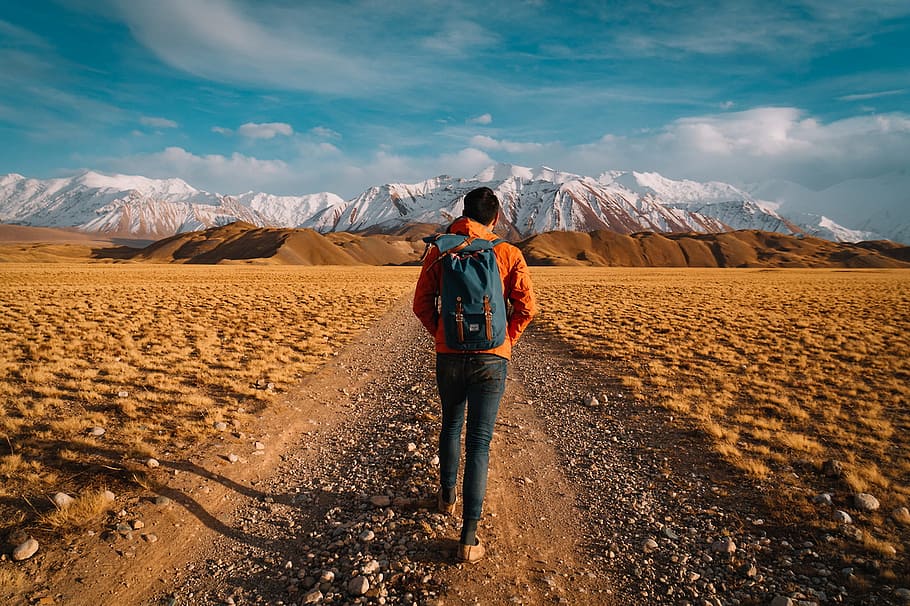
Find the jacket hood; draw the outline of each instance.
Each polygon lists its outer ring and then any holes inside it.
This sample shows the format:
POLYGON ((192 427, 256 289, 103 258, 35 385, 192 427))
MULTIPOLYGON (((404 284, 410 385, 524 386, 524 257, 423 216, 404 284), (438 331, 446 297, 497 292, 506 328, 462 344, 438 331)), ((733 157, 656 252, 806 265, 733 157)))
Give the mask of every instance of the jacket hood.
POLYGON ((467 217, 460 217, 450 224, 446 231, 448 233, 458 234, 492 241, 499 237, 479 222, 467 217))

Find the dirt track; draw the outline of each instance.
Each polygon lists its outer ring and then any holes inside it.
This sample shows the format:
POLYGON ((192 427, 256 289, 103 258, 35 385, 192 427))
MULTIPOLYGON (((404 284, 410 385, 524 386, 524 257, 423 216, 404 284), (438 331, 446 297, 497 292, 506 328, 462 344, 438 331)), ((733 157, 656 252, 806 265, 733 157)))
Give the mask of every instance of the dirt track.
MULTIPOLYGON (((314 603, 463 604, 527 604, 768 603, 777 595, 799 595, 812 604, 823 601, 815 592, 834 591, 842 582, 820 572, 838 570, 808 532, 776 524, 754 488, 726 475, 694 434, 675 428, 666 413, 631 403, 614 376, 603 375, 599 366, 566 356, 562 346, 531 328, 516 350, 493 444, 488 492, 480 534, 488 546, 488 558, 473 567, 454 563, 460 509, 448 520, 425 506, 435 492, 435 439, 439 424, 429 339, 403 302, 331 362, 274 406, 251 427, 241 427, 189 457, 163 461, 145 495, 120 503, 123 523, 142 519, 142 530, 80 537, 65 549, 44 552, 27 566, 35 582, 20 602, 56 604, 303 604, 309 597, 314 603), (368 580, 369 591, 357 598, 348 582, 359 575, 368 580), (727 536, 739 546, 732 555, 714 547, 727 536), (389 497, 390 505, 371 503, 372 497, 389 497), (149 543, 142 535, 154 534, 159 540, 149 543)), ((838 601, 845 603, 890 603, 873 592, 852 599, 845 588, 838 601)))

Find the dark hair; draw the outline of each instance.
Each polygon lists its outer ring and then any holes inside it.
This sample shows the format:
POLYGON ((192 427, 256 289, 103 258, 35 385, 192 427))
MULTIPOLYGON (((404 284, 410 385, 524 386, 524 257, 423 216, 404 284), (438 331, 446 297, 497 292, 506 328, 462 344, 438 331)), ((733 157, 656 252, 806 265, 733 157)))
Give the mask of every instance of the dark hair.
POLYGON ((493 190, 487 187, 481 187, 471 191, 465 195, 464 202, 463 216, 467 217, 486 225, 490 224, 498 216, 500 209, 500 202, 493 190))

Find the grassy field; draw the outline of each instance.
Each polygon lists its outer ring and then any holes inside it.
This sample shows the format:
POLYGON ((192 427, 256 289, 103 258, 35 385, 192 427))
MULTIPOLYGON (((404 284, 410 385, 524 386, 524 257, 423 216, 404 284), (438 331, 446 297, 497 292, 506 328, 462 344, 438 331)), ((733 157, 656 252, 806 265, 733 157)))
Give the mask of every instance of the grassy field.
MULTIPOLYGON (((240 429, 277 394, 312 371, 413 287, 417 268, 192 266, 28 265, 0 265, 0 505, 0 537, 10 527, 65 529, 91 517, 106 504, 100 496, 123 466, 186 449, 216 434, 215 422, 240 429), (49 505, 48 495, 60 490, 80 497, 79 505, 64 516, 49 505), (93 426, 106 429, 100 438, 86 432, 93 426)), ((884 552, 907 549, 888 536, 890 510, 910 503, 910 271, 532 268, 542 311, 536 322, 621 379, 638 400, 658 403, 703 432, 718 454, 735 467, 764 485, 818 492, 831 490, 871 492, 883 503, 866 538, 868 548, 884 552), (804 472, 807 465, 817 471, 828 458, 845 463, 844 477, 837 481, 804 472)))
POLYGON ((19 265, 0 265, 0 411, 0 530, 25 523, 47 528, 76 526, 105 505, 101 495, 125 461, 139 462, 185 449, 216 433, 215 422, 225 422, 230 430, 241 427, 274 396, 317 367, 412 288, 417 273, 415 268, 332 268, 199 266, 19 265), (48 495, 58 491, 81 496, 78 506, 59 511, 49 508, 48 495), (104 436, 91 436, 89 428, 104 428, 104 436))
POLYGON ((603 361, 605 372, 614 374, 623 367, 623 382, 638 399, 656 402, 705 432, 718 455, 743 472, 769 485, 802 487, 819 492, 836 489, 873 493, 882 503, 882 513, 873 520, 881 525, 866 534, 867 547, 887 553, 906 549, 883 528, 893 507, 910 505, 910 271, 627 269, 565 269, 533 268, 542 313, 537 322, 570 343, 576 354, 603 361), (820 473, 823 463, 830 458, 846 464, 840 487, 820 473), (819 473, 805 475, 807 465, 819 473))

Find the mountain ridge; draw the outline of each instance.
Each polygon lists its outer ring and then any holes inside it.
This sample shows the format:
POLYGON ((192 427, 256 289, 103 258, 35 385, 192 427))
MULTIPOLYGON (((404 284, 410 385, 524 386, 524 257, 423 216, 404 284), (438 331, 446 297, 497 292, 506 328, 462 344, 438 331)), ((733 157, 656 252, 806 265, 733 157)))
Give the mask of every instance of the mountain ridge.
POLYGON ((441 175, 415 183, 389 183, 371 187, 347 201, 329 191, 299 196, 280 196, 258 192, 228 195, 199 190, 179 178, 157 180, 141 176, 106 175, 90 170, 69 178, 38 180, 11 173, 0 178, 0 222, 49 227, 75 227, 86 232, 156 238, 223 225, 240 220, 261 227, 305 227, 321 233, 346 232, 396 233, 410 224, 444 224, 461 215, 463 195, 477 186, 489 186, 502 200, 501 233, 516 239, 550 231, 589 231, 605 229, 627 234, 639 231, 717 233, 738 229, 756 229, 790 234, 818 236, 837 241, 856 241, 880 238, 876 233, 848 229, 823 216, 804 214, 792 219, 778 213, 774 203, 763 201, 728 183, 669 179, 653 172, 605 171, 596 178, 560 171, 544 166, 535 169, 507 164, 495 164, 468 179, 441 175))

